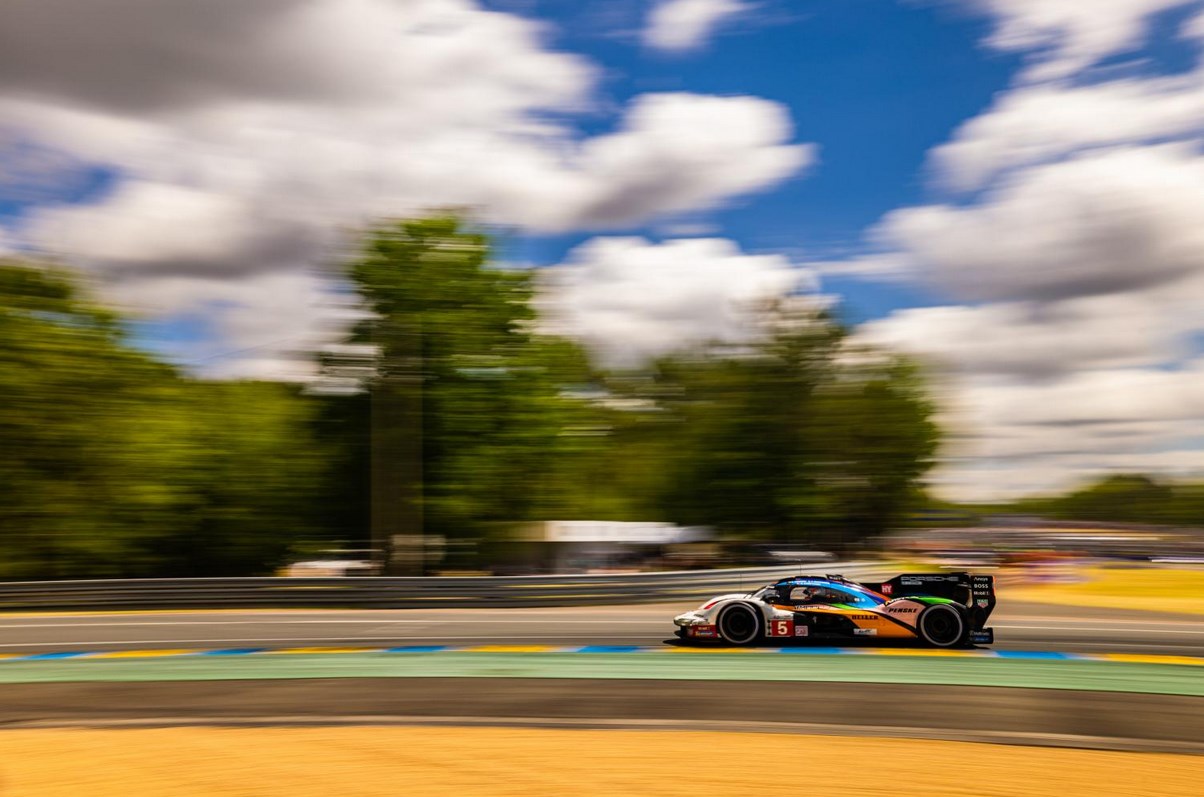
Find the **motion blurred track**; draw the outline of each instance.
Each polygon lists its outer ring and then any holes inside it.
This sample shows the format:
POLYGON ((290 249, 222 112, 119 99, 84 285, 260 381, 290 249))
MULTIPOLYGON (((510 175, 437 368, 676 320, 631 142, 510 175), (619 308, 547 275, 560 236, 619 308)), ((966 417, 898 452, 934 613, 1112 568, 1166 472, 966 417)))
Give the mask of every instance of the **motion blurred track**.
MULTIPOLYGON (((332 610, 161 612, 110 614, 73 613, 0 615, 0 654, 178 648, 210 649, 251 647, 536 644, 566 645, 655 645, 672 638, 671 616, 693 606, 675 605, 571 608, 448 610, 332 610)), ((1204 656, 1204 621, 1193 616, 1012 603, 1000 605, 990 624, 996 629, 996 650, 1098 653, 1102 652, 1204 656)))
POLYGON ((478 678, 364 679, 327 678, 320 680, 282 680, 115 683, 30 683, 0 692, 0 725, 7 727, 169 727, 175 725, 257 726, 389 724, 688 729, 957 739, 968 741, 1203 754, 1201 697, 1038 689, 890 684, 736 682, 700 693, 698 682, 655 680, 604 681, 569 679, 478 678))

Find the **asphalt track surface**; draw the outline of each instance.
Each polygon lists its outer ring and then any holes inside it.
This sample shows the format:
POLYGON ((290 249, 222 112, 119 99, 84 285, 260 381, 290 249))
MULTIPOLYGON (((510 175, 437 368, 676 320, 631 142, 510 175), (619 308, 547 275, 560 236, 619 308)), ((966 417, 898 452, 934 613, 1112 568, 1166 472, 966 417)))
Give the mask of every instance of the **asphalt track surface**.
MULTIPOLYGON (((532 644, 553 645, 656 645, 673 640, 671 617, 693 605, 657 605, 525 609, 427 610, 317 610, 23 614, 0 614, 0 654, 174 648, 215 649, 245 647, 359 646, 532 644)), ((996 632, 995 650, 1204 656, 1204 620, 1196 616, 1013 603, 1001 604, 990 621, 996 632)), ((868 646, 883 644, 869 639, 868 646)))
POLYGON ((508 725, 556 727, 692 728, 765 732, 936 738, 1033 745, 1204 754, 1204 698, 1165 695, 905 684, 750 682, 703 685, 684 681, 646 680, 600 681, 576 679, 329 678, 325 679, 116 683, 31 683, 0 691, 0 727, 148 727, 180 725, 257 726, 356 724, 508 725))
MULTIPOLYGON (((533 725, 555 727, 682 727, 767 732, 894 736, 1204 754, 1204 698, 1197 696, 947 684, 681 680, 490 677, 357 678, 283 676, 266 680, 20 683, 0 688, 0 726, 124 725, 441 724, 533 725)), ((309 646, 656 645, 671 640, 671 617, 689 604, 573 608, 337 611, 322 610, 17 614, 0 614, 0 654, 168 649, 291 648, 309 646)), ((1204 622, 1192 616, 1009 603, 1001 606, 992 619, 999 650, 1204 656, 1204 622)))

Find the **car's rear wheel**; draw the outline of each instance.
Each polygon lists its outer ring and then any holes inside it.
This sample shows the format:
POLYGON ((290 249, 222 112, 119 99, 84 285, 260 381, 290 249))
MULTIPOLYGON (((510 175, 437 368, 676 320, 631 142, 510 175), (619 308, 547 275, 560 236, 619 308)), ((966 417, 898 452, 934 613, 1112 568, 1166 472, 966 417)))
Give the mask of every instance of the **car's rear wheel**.
POLYGON ((923 610, 918 618, 917 629, 922 639, 930 645, 941 648, 950 648, 964 645, 969 634, 969 627, 965 613, 961 608, 952 604, 936 604, 923 610))
POLYGON ((752 645, 761 638, 761 616, 751 607, 744 604, 732 604, 721 611, 717 621, 718 631, 723 640, 734 645, 752 645))

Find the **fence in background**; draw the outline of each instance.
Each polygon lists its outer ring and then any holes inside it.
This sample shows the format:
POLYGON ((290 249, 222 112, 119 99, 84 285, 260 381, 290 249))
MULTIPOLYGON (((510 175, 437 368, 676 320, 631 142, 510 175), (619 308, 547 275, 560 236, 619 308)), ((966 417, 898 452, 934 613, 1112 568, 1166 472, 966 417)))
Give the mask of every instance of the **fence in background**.
POLYGON ((0 582, 0 611, 61 610, 306 608, 479 608, 596 605, 629 603, 688 602, 727 592, 750 591, 779 578, 800 574, 841 574, 851 579, 894 576, 888 563, 859 561, 806 566, 626 574, 566 575, 498 577, 411 577, 239 578, 92 580, 37 582, 0 582))

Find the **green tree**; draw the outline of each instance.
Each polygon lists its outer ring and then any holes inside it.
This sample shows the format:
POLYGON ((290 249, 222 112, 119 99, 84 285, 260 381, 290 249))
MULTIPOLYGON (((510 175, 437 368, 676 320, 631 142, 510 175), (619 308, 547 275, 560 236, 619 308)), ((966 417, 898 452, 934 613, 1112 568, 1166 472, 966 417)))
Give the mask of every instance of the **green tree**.
POLYGON ((1074 492, 1055 501, 1052 508, 1056 517, 1068 519, 1107 521, 1123 521, 1141 523, 1159 523, 1166 519, 1173 497, 1173 492, 1170 487, 1143 475, 1127 474, 1108 477, 1082 490, 1074 492))
POLYGON ((531 273, 489 266, 490 240, 451 214, 399 222, 376 229, 348 271, 370 315, 354 328, 350 343, 377 347, 376 376, 371 380, 374 514, 378 545, 394 535, 430 534, 451 538, 479 538, 499 524, 527 520, 555 507, 561 485, 555 481, 554 459, 572 399, 563 394, 564 385, 586 378, 587 364, 574 345, 535 334, 531 273))
MULTIPOLYGON (((169 483, 174 498, 172 512, 181 520, 173 526, 164 524, 150 546, 162 575, 205 576, 269 573, 284 562, 298 541, 321 535, 324 530, 315 520, 324 481, 330 477, 324 450, 311 433, 315 415, 315 403, 300 395, 296 386, 271 382, 184 380, 178 407, 174 440, 187 454, 160 478, 169 483)), ((148 439, 139 450, 154 443, 148 439)))
POLYGON ((1164 481, 1145 474, 1132 473, 1108 476, 1061 495, 1030 497, 1007 503, 963 507, 980 514, 1002 514, 1035 516, 1058 520, 1087 521, 1204 528, 1204 482, 1164 481))
POLYGON ((879 353, 860 363, 841 366, 835 379, 817 391, 807 426, 816 477, 809 487, 821 497, 822 511, 813 519, 812 525, 828 525, 826 537, 842 548, 849 542, 881 534, 903 523, 906 513, 921 505, 920 479, 932 465, 939 441, 939 430, 932 418, 936 408, 927 396, 922 374, 914 364, 896 356, 879 353))
POLYGON ((0 567, 7 576, 113 574, 150 564, 142 546, 172 498, 172 489, 158 481, 149 485, 143 477, 177 458, 179 449, 156 435, 177 401, 172 371, 126 345, 121 325, 114 314, 79 297, 72 278, 64 271, 7 261, 0 266, 0 391, 5 396, 0 418, 0 522, 2 530, 0 567), (152 449, 131 446, 131 438, 154 439, 152 449))
POLYGON ((939 436, 918 370, 905 361, 881 352, 864 352, 855 358, 847 356, 845 330, 826 313, 801 310, 786 303, 761 309, 765 337, 757 343, 738 346, 713 345, 658 362, 655 380, 639 389, 668 413, 652 420, 667 438, 660 466, 671 475, 664 494, 664 516, 679 522, 712 527, 751 538, 806 542, 840 548, 886 530, 900 519, 917 492, 918 481, 931 465, 939 436))
POLYGON ((375 538, 382 547, 392 535, 428 534, 476 540, 517 521, 560 519, 657 520, 712 527, 737 535, 839 546, 879 533, 896 523, 918 492, 918 481, 930 465, 938 437, 919 371, 901 359, 878 352, 849 358, 846 330, 829 316, 787 301, 756 308, 752 318, 764 331, 755 343, 700 346, 632 372, 600 374, 574 343, 536 334, 532 273, 490 266, 490 240, 452 215, 396 222, 373 231, 348 273, 369 313, 348 342, 376 348, 375 374, 370 380, 375 538))
POLYGON ((12 261, 0 264, 0 452, 0 577, 45 578, 97 576, 230 575, 268 572, 307 523, 320 460, 308 436, 308 404, 292 390, 278 385, 213 383, 188 378, 130 344, 123 320, 84 296, 68 271, 12 261))

